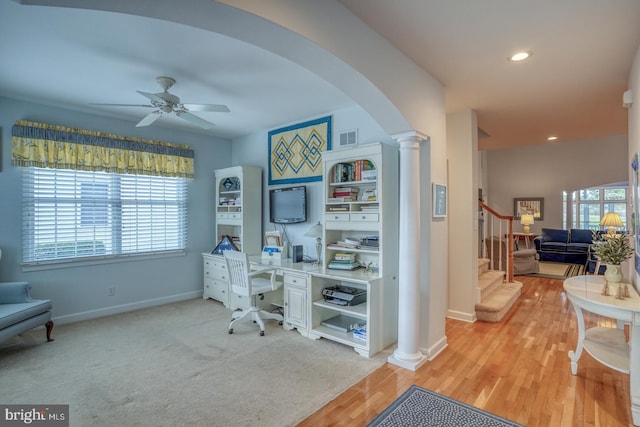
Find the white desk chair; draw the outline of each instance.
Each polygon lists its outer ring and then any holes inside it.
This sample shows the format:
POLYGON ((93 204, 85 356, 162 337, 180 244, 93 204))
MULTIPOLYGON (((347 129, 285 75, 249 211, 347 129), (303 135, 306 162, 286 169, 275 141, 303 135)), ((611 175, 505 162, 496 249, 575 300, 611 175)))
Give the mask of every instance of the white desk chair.
POLYGON ((282 315, 268 312, 258 307, 256 300, 257 295, 276 290, 282 285, 282 282, 277 282, 275 279, 276 268, 267 269, 251 272, 247 254, 242 252, 230 251, 224 251, 224 255, 230 282, 232 292, 242 296, 248 296, 251 301, 251 306, 240 311, 234 311, 229 326, 229 334, 233 334, 233 326, 238 322, 249 317, 259 325, 260 329, 260 335, 263 336, 265 330, 263 319, 269 319, 278 320, 281 326, 284 319, 282 315), (271 272, 270 279, 256 276, 271 272))

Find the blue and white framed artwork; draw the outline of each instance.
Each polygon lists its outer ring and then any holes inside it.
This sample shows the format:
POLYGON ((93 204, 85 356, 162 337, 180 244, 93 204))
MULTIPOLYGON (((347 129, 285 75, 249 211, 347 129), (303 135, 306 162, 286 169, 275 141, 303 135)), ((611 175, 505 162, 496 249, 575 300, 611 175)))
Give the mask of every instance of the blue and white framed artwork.
POLYGON ((274 130, 268 133, 269 166, 268 171, 268 184, 272 185, 319 181, 322 181, 322 167, 321 156, 322 152, 331 150, 332 132, 332 117, 328 116, 317 119, 274 130))

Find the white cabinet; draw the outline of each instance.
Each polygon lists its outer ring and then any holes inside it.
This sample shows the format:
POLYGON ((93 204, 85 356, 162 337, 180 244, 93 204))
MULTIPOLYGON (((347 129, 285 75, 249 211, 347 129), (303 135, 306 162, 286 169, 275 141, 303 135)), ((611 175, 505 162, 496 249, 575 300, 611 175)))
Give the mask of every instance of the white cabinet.
POLYGON ((203 298, 206 299, 211 298, 219 301, 223 303, 225 307, 229 307, 229 289, 227 269, 224 259, 220 256, 216 256, 206 253, 202 253, 204 270, 203 272, 204 278, 204 287, 203 298))
POLYGON ((353 347, 360 354, 367 358, 397 341, 398 277, 398 146, 379 143, 371 143, 348 149, 323 152, 324 221, 323 234, 324 251, 323 264, 324 270, 311 273, 311 308, 309 330, 309 337, 330 339, 353 347), (367 291, 367 301, 360 304, 351 306, 342 306, 326 301, 321 293, 325 287, 344 286, 367 291), (321 323, 340 315, 346 316, 358 324, 366 323, 367 334, 364 340, 354 336, 352 332, 345 332, 326 326, 321 323), (354 257, 353 263, 349 263, 348 257, 354 257), (350 271, 351 266, 361 267, 350 271))
POLYGON ((260 253, 262 248, 262 169, 258 167, 244 166, 236 166, 215 171, 216 189, 216 245, 225 235, 231 236, 234 243, 240 250, 250 254, 260 253))
POLYGON ((299 333, 306 336, 308 327, 308 310, 309 274, 298 274, 287 271, 283 273, 284 287, 284 328, 287 330, 297 328, 299 333))
MULTIPOLYGON (((216 223, 214 248, 224 236, 228 236, 238 249, 249 254, 261 253, 262 231, 262 169, 258 167, 246 166, 236 166, 215 171, 215 219, 216 223)), ((225 261, 222 255, 209 254, 203 253, 204 271, 204 285, 203 298, 210 298, 220 301, 227 307, 232 309, 246 307, 249 300, 232 293, 229 287, 225 261)))
POLYGON ((333 262, 337 253, 355 253, 355 261, 386 278, 397 276, 398 264, 398 150, 396 146, 379 143, 373 143, 347 149, 329 151, 323 153, 324 213, 323 241, 325 245, 323 263, 326 268, 342 267, 340 263, 333 262))
POLYGON ((370 357, 397 341, 397 306, 398 302, 397 281, 385 280, 371 273, 371 277, 367 278, 361 274, 357 276, 350 272, 337 273, 327 270, 325 274, 316 271, 312 275, 311 293, 312 305, 311 320, 308 337, 313 338, 326 338, 353 347, 356 352, 365 357, 370 357), (325 301, 322 291, 325 287, 342 286, 366 290, 367 294, 367 300, 357 305, 349 306, 341 306, 325 301), (364 339, 359 338, 351 331, 342 331, 323 325, 323 322, 340 315, 348 316, 360 325, 365 324, 367 332, 364 339))

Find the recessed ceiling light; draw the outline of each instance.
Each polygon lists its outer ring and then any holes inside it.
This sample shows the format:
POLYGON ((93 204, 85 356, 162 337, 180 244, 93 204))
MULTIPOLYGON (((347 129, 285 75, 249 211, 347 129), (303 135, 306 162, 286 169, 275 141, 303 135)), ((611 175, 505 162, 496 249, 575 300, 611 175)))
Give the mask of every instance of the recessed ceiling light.
POLYGON ((550 141, 554 141, 558 139, 558 137, 556 136, 551 136, 547 137, 547 140, 550 141))
POLYGON ((522 51, 514 54, 510 57, 508 59, 513 62, 519 62, 527 59, 531 57, 533 53, 529 51, 522 51))

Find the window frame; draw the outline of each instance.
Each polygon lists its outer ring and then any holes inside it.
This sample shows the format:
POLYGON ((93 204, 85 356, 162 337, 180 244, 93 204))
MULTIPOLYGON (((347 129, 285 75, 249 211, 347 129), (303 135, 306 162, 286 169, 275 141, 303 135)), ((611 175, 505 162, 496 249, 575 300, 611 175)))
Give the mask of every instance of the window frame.
MULTIPOLYGON (((22 266, 25 271, 119 262, 164 257, 185 256, 187 251, 188 231, 187 227, 189 179, 184 177, 169 177, 41 168, 24 168, 22 194, 23 229, 22 234, 22 266), (82 203, 86 198, 82 193, 82 182, 87 183, 87 177, 99 177, 98 184, 106 180, 115 190, 105 201, 106 210, 110 212, 108 220, 109 224, 106 228, 110 247, 105 254, 96 254, 94 245, 92 254, 88 256, 78 256, 78 248, 74 247, 74 256, 53 258, 36 259, 37 236, 34 230, 35 206, 44 198, 36 196, 36 186, 35 181, 37 173, 43 182, 55 191, 60 176, 72 180, 68 186, 75 188, 75 194, 71 198, 67 192, 64 202, 64 207, 76 211, 69 229, 76 230, 72 237, 77 239, 77 230, 83 227, 83 214, 87 212, 86 207, 96 207, 88 203, 82 203), (159 215, 143 216, 147 220, 155 217, 157 221, 142 221, 145 225, 134 232, 133 247, 122 249, 122 237, 125 232, 122 223, 123 205, 135 204, 134 213, 124 217, 131 223, 139 224, 140 216, 155 211, 160 207, 159 215), (153 247, 158 243, 153 239, 144 239, 143 231, 152 236, 159 221, 170 233, 160 240, 163 244, 153 247), (123 188, 128 185, 129 196, 123 196, 123 188), (146 209, 142 214, 137 212, 138 205, 146 209), (146 246, 141 250, 137 250, 141 240, 146 246)), ((51 228, 56 229, 60 223, 60 217, 55 213, 51 216, 58 221, 51 228)), ((58 251, 58 236, 51 238, 58 251)), ((94 193, 92 201, 99 200, 94 193)), ((46 198, 49 202, 57 198, 46 198)), ((69 216, 61 219, 69 221, 69 216)))

